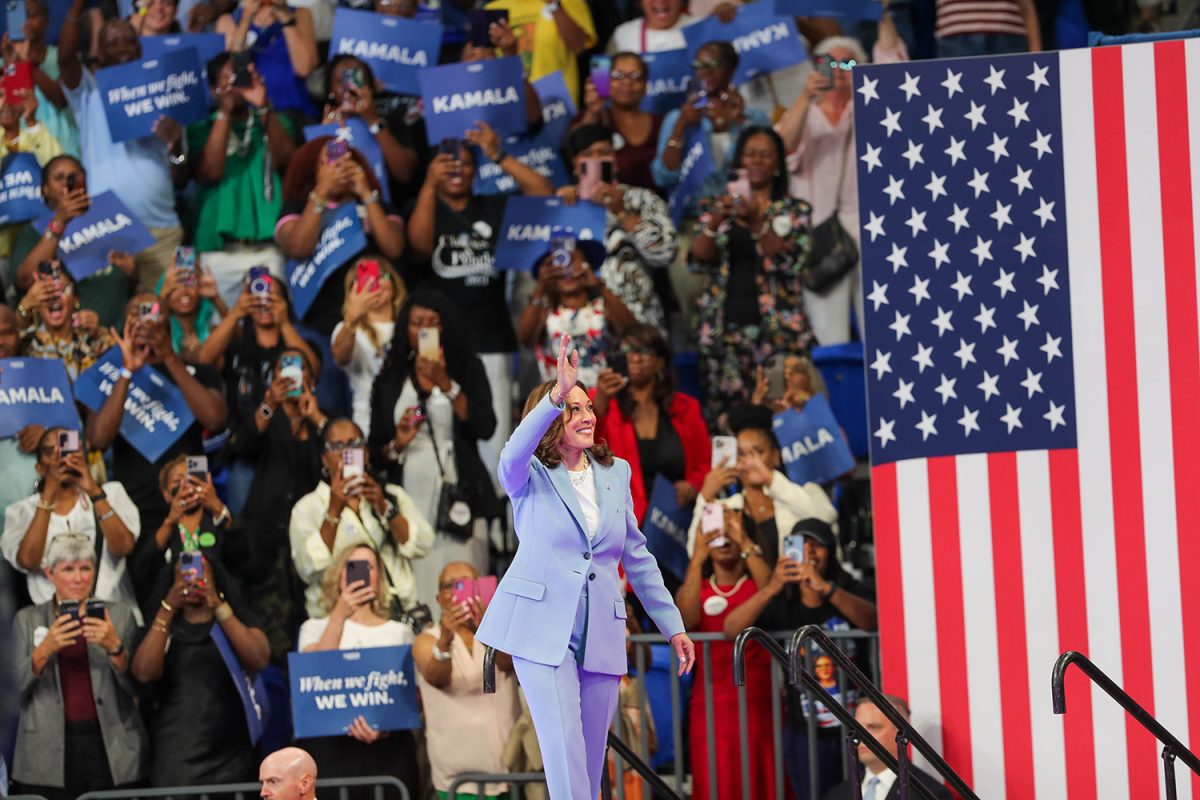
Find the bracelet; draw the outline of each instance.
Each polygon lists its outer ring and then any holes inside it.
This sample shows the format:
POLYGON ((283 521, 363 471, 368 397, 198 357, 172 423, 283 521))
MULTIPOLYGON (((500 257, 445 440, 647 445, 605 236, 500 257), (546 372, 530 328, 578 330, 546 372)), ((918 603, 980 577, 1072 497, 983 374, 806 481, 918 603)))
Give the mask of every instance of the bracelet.
POLYGON ((181 166, 187 162, 188 156, 186 152, 184 152, 177 156, 168 152, 168 159, 173 166, 181 166))
POLYGON ((213 520, 214 525, 223 526, 228 522, 231 516, 228 506, 224 506, 220 514, 217 515, 213 520))
POLYGON ((111 509, 109 511, 103 514, 98 517, 98 521, 102 523, 115 516, 115 511, 111 509))
POLYGON ((322 436, 330 423, 329 416, 324 416, 317 425, 317 433, 322 436))
POLYGON ((173 613, 173 609, 171 605, 168 604, 164 598, 159 602, 162 608, 169 613, 173 613))
POLYGON ((94 503, 96 503, 107 499, 106 493, 102 488, 99 492, 94 495, 89 495, 89 499, 94 503))
POLYGON ((435 661, 444 663, 450 661, 452 657, 451 653, 440 649, 436 643, 433 645, 433 656, 435 661))
POLYGON ((510 156, 504 149, 500 149, 494 159, 491 160, 498 165, 510 156))
POLYGON ((65 227, 62 223, 58 222, 57 218, 52 218, 47 227, 47 231, 51 232, 56 236, 60 237, 64 233, 65 227))
POLYGON ((328 524, 333 525, 336 529, 340 524, 340 517, 335 517, 325 512, 324 517, 324 524, 328 524))
POLYGON ((715 240, 718 236, 718 232, 710 227, 706 224, 703 224, 699 232, 701 236, 706 236, 710 238, 715 240))
POLYGON ((133 372, 126 367, 122 367, 119 372, 119 377, 126 380, 132 380, 133 372))
POLYGON ((55 232, 48 228, 44 233, 44 238, 49 239, 57 239, 61 237, 61 234, 55 232))
POLYGON ((368 126, 368 131, 373 135, 377 135, 382 132, 383 128, 382 122, 377 121, 368 126))
POLYGON ((223 623, 235 615, 232 608, 228 602, 223 602, 214 610, 214 615, 218 623, 223 623))
POLYGON ((540 296, 532 296, 530 302, 531 306, 544 309, 550 309, 550 302, 544 297, 540 296))
POLYGON ((379 190, 373 190, 369 196, 364 200, 362 201, 364 205, 372 205, 380 202, 380 194, 379 190))
POLYGON ((117 649, 113 651, 106 651, 107 655, 111 658, 116 658, 120 656, 124 653, 125 649, 124 644, 120 643, 117 649))
POLYGON ((222 110, 217 110, 215 114, 215 121, 224 121, 228 119, 228 117, 222 110))
POLYGON ((329 204, 323 200, 313 191, 308 194, 308 199, 312 204, 313 209, 315 213, 320 214, 329 208, 329 204))
POLYGON ((258 408, 258 413, 266 420, 270 420, 274 413, 274 409, 264 401, 258 408))
POLYGON ((766 236, 770 228, 768 221, 764 221, 760 229, 757 233, 751 233, 751 239, 756 242, 759 241, 766 236))
POLYGON ((44 501, 38 496, 34 503, 38 509, 46 511, 54 511, 56 504, 52 501, 44 501))
POLYGON ((683 142, 677 139, 669 137, 667 141, 667 148, 683 148, 683 142))
POLYGON ((18 303, 17 307, 17 311, 20 316, 27 318, 30 316, 29 310, 25 308, 22 304, 18 303))
POLYGON ((452 403, 458 398, 462 390, 461 386, 455 381, 451 379, 451 384, 448 391, 444 393, 446 398, 452 403))

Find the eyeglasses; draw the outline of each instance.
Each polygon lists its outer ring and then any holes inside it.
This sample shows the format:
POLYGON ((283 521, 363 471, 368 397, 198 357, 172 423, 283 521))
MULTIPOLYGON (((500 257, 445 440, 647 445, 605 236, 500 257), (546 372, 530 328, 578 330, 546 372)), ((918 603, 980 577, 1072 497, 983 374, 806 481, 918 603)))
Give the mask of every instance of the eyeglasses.
POLYGON ((619 351, 628 356, 633 355, 647 357, 653 357, 658 354, 653 348, 645 346, 639 346, 628 344, 622 344, 619 351))
POLYGON ((325 447, 326 452, 338 453, 351 448, 359 448, 363 447, 365 443, 362 438, 355 438, 346 442, 336 441, 332 441, 326 442, 325 447))
POLYGON ((717 69, 723 66, 723 61, 718 58, 714 58, 710 59, 697 59, 693 60, 692 65, 693 70, 710 69, 717 69))
POLYGON ((639 70, 626 71, 622 70, 613 70, 610 74, 611 80, 625 80, 638 81, 644 79, 645 76, 643 72, 639 70))

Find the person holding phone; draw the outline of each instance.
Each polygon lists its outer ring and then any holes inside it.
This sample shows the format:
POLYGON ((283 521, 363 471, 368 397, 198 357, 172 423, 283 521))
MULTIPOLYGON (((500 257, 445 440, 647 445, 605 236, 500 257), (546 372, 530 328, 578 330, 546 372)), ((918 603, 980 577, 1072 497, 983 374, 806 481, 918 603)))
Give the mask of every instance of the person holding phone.
MULTIPOLYGON (((609 92, 607 97, 600 97, 591 78, 585 82, 582 108, 572 126, 600 125, 610 130, 614 145, 616 167, 615 171, 623 183, 658 193, 651 165, 656 155, 662 122, 662 116, 643 110, 641 106, 646 96, 649 77, 647 64, 637 52, 622 52, 611 56, 611 69, 608 74, 609 92), (618 136, 622 146, 616 147, 618 136)), ((677 0, 662 0, 673 3, 677 0)))
POLYGON ((233 53, 250 53, 255 69, 267 84, 269 104, 280 111, 293 115, 297 129, 301 118, 314 118, 318 112, 307 91, 305 79, 320 64, 312 12, 306 7, 291 7, 285 2, 273 2, 261 0, 242 0, 232 11, 221 15, 216 21, 215 30, 226 37, 226 51, 233 53))
POLYGON ((503 511, 480 453, 480 443, 492 437, 497 425, 485 364, 469 344, 454 304, 444 295, 424 286, 412 292, 400 314, 389 350, 372 391, 370 444, 373 462, 384 465, 389 482, 405 485, 424 518, 432 523, 437 533, 415 578, 419 601, 432 607, 437 597, 437 573, 450 561, 465 561, 485 572, 488 562, 487 524, 503 511), (440 512, 446 487, 457 487, 469 510, 468 518, 456 520, 440 512))
POLYGON ((43 166, 53 158, 63 153, 63 147, 46 126, 40 125, 36 118, 39 102, 35 93, 31 89, 10 98, 0 85, 0 94, 5 95, 0 100, 0 130, 2 134, 0 141, 0 158, 16 152, 28 152, 34 155, 39 166, 43 166))
MULTIPOLYGON (((380 552, 371 544, 363 542, 341 550, 324 574, 321 585, 321 615, 309 618, 300 627, 296 649, 301 652, 313 652, 411 645, 415 637, 409 625, 392 617, 388 571, 383 564, 380 552)), ((363 775, 395 775, 407 786, 417 786, 419 773, 413 731, 378 731, 361 714, 351 723, 346 736, 317 737, 305 740, 305 746, 322 767, 322 777, 355 777, 363 775)), ((349 792, 350 800, 370 800, 372 789, 364 787, 349 792)))
POLYGON ((569 93, 576 99, 579 95, 580 83, 578 56, 597 45, 597 37, 590 7, 584 0, 493 0, 485 5, 485 10, 508 11, 506 26, 511 29, 519 46, 527 80, 535 81, 555 71, 561 71, 569 93))
POLYGON ((424 131, 409 118, 413 105, 410 99, 384 93, 369 64, 354 56, 343 53, 332 57, 326 68, 325 90, 326 100, 322 117, 323 124, 335 123, 341 125, 351 118, 360 118, 375 139, 394 188, 410 183, 417 175, 420 159, 418 154, 427 148, 424 131))
POLYGON ((39 265, 38 279, 33 282, 18 305, 18 314, 24 313, 31 323, 23 332, 26 354, 33 357, 61 359, 71 380, 87 369, 116 342, 110 331, 101 327, 98 315, 93 311, 83 308, 76 289, 77 283, 60 261, 56 259, 39 265))
POLYGON ((180 32, 181 28, 176 18, 178 7, 176 0, 136 0, 134 12, 129 16, 129 21, 139 36, 159 36, 180 32))
MULTIPOLYGON (((770 565, 760 557, 742 558, 751 546, 740 514, 734 508, 722 508, 722 530, 698 536, 682 584, 674 598, 688 630, 720 634, 731 611, 746 602, 773 578, 770 565)), ((713 719, 709 728, 705 692, 692 691, 689 709, 689 739, 694 798, 710 797, 707 731, 719 731, 715 753, 716 797, 740 797, 742 787, 738 689, 732 682, 733 645, 725 641, 711 644, 708 658, 698 657, 696 679, 703 686, 705 671, 711 671, 713 719)), ((752 754, 749 779, 750 797, 777 800, 774 788, 775 761, 772 749, 758 746, 772 738, 772 708, 776 699, 771 689, 771 663, 769 654, 761 648, 752 648, 746 652, 746 705, 748 741, 752 754)))
POLYGON ((677 390, 673 358, 667 340, 659 329, 645 324, 634 324, 622 334, 617 351, 624 361, 624 369, 617 369, 621 363, 610 355, 607 368, 599 373, 592 395, 597 421, 597 435, 608 443, 614 454, 628 461, 631 469, 631 493, 634 515, 641 525, 658 475, 662 475, 674 485, 677 504, 687 506, 694 502, 710 466, 711 448, 708 430, 697 399, 677 390))
POLYGON ((46 37, 49 24, 49 13, 45 0, 24 0, 25 21, 21 31, 23 38, 10 31, 0 39, 0 51, 5 63, 25 62, 30 65, 35 99, 37 103, 36 119, 62 147, 62 151, 76 158, 80 156, 80 140, 78 128, 59 80, 60 75, 58 47, 48 42, 46 37))
POLYGON ((545 765, 547 785, 552 800, 566 800, 598 796, 608 733, 617 705, 620 677, 628 672, 625 644, 627 612, 617 565, 680 660, 679 675, 691 672, 696 652, 631 510, 630 467, 595 439, 595 416, 584 386, 578 382, 579 356, 565 335, 559 342, 556 378, 537 386, 526 401, 523 418, 505 448, 498 477, 512 501, 519 548, 476 632, 476 640, 510 655, 530 709, 545 765))
POLYGON ((220 296, 215 276, 200 269, 195 263, 195 251, 191 250, 191 263, 182 265, 178 262, 181 252, 191 248, 178 248, 176 260, 160 280, 156 288, 165 311, 173 349, 185 362, 200 363, 200 349, 212 330, 214 314, 224 318, 230 311, 220 296))
POLYGON ((666 271, 677 255, 676 231, 666 203, 654 192, 625 183, 614 141, 615 136, 608 128, 598 125, 583 125, 570 131, 564 144, 564 151, 571 162, 578 183, 560 188, 556 193, 570 204, 583 200, 604 206, 606 210, 605 242, 607 254, 598 274, 603 283, 617 295, 637 320, 666 330, 664 307, 674 301, 666 271))
POLYGON ((322 582, 337 555, 358 544, 365 543, 378 549, 389 578, 387 605, 394 615, 411 609, 419 602, 412 561, 423 558, 430 552, 434 541, 433 529, 408 491, 372 469, 366 441, 360 429, 348 418, 332 420, 323 430, 322 479, 312 491, 300 498, 292 508, 289 523, 289 537, 293 566, 305 588, 305 611, 310 618, 324 615, 322 582), (352 450, 359 467, 355 476, 345 467, 352 450))
POLYGON ((89 537, 81 533, 62 533, 49 543, 42 568, 50 594, 15 614, 11 650, 14 679, 13 691, 20 700, 20 719, 12 768, 15 793, 40 795, 48 800, 67 800, 87 791, 129 787, 146 779, 150 745, 136 703, 136 689, 128 674, 138 627, 133 605, 112 599, 102 603, 90 599, 96 576, 96 551, 89 537))
POLYGON ((700 231, 692 241, 688 259, 688 269, 703 276, 702 290, 696 304, 699 317, 698 346, 701 378, 706 394, 706 412, 710 422, 718 421, 729 408, 750 398, 755 367, 777 353, 804 353, 813 339, 806 317, 801 274, 809 242, 810 216, 808 203, 788 196, 783 145, 778 134, 769 127, 752 126, 742 131, 730 162, 735 170, 728 185, 701 202, 700 231))
POLYGON ((44 430, 38 439, 36 467, 38 482, 34 493, 8 506, 4 513, 4 528, 0 540, 0 548, 9 564, 27 576, 26 583, 30 598, 37 604, 50 599, 54 588, 42 570, 49 548, 57 537, 74 532, 86 537, 90 547, 97 552, 95 597, 135 604, 135 596, 127 569, 127 559, 133 551, 141 530, 138 512, 122 484, 115 481, 98 484, 88 467, 79 431, 53 427, 44 430))

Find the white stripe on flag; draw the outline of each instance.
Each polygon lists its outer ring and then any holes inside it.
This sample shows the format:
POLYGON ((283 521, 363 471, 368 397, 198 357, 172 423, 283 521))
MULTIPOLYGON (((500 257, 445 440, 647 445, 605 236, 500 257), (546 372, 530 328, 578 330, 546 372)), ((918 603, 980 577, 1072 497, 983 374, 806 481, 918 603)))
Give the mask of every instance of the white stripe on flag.
POLYGON ((931 528, 928 471, 924 458, 896 463, 900 543, 904 585, 904 611, 909 700, 913 713, 913 723, 930 744, 940 752, 941 748, 940 697, 937 627, 932 560, 931 528))
POLYGON ((974 787, 985 788, 989 800, 1006 800, 1006 788, 1004 768, 1003 726, 1000 701, 999 660, 987 455, 973 454, 956 457, 956 469, 963 596, 963 615, 966 650, 968 691, 970 706, 972 766, 974 787))
MULTIPOLYGON (((1069 191, 1066 204, 1077 425, 1086 598, 1091 659, 1119 684, 1123 678, 1113 523, 1112 488, 1107 405, 1107 389, 1095 155, 1091 51, 1082 49, 1059 53, 1063 134, 1064 177, 1069 191)), ((1093 723, 1098 795, 1099 799, 1129 800, 1124 711, 1097 688, 1093 690, 1093 723)))
POLYGON ((1054 546, 1054 535, 1050 491, 1049 459, 1046 450, 1021 452, 1017 454, 1017 474, 1020 498, 1020 523, 1030 697, 1035 786, 1038 799, 1066 798, 1066 769, 1062 718, 1055 715, 1044 691, 1052 666, 1059 652, 1054 546))
MULTIPOLYGON (((1154 681, 1155 717, 1182 741, 1188 742, 1188 723, 1185 673, 1181 643, 1182 619, 1179 579, 1173 439, 1163 237, 1154 52, 1153 46, 1124 48, 1123 57, 1124 85, 1141 89, 1125 93, 1126 130, 1138 132, 1127 138, 1127 154, 1137 362, 1137 377, 1146 558, 1150 615, 1151 663, 1154 681)), ((1190 797, 1190 781, 1181 781, 1179 798, 1190 797)), ((1165 785, 1159 785, 1160 795, 1165 796, 1165 785)))

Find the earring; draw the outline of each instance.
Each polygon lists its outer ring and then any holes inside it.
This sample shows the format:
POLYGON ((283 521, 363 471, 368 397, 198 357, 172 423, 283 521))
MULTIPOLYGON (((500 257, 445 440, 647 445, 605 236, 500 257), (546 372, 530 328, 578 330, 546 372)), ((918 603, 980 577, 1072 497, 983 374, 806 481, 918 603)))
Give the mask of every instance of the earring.
POLYGON ((777 170, 773 172, 773 177, 777 178, 782 176, 782 171, 778 170, 777 170))

